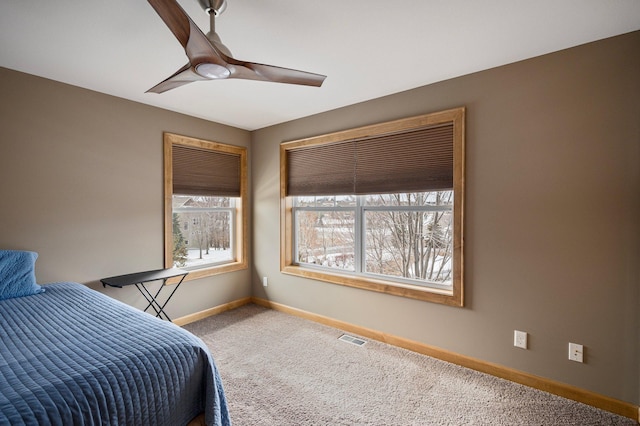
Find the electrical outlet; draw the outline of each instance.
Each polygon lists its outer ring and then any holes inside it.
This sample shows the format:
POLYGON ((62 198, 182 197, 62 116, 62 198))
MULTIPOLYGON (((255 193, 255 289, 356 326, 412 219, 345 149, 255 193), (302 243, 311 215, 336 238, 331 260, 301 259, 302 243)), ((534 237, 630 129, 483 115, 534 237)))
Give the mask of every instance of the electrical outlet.
POLYGON ((584 361, 584 350, 583 345, 574 343, 569 343, 569 350, 568 359, 577 362, 583 363, 584 361))
POLYGON ((267 287, 268 285, 268 279, 266 276, 262 278, 262 283, 264 287, 267 287))
POLYGON ((527 339, 528 335, 526 332, 522 331, 514 330, 514 346, 517 347, 524 349, 527 349, 527 339))

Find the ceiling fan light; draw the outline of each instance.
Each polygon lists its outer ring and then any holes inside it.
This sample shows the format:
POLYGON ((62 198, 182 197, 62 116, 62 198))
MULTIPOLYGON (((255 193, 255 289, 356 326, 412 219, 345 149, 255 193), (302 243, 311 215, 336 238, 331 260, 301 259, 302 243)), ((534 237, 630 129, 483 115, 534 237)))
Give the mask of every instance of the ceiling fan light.
POLYGON ((195 71, 201 76, 210 79, 224 79, 230 77, 230 70, 223 66, 216 64, 207 63, 203 63, 195 66, 195 71))

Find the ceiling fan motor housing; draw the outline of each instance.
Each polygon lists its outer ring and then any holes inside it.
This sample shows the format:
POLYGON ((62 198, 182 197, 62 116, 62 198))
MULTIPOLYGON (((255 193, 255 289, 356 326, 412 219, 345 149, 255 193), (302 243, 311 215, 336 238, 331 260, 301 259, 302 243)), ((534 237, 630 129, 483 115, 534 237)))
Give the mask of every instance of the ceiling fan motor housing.
POLYGON ((213 12, 214 16, 218 16, 222 14, 226 8, 227 4, 226 0, 198 0, 201 6, 207 13, 211 14, 213 12))

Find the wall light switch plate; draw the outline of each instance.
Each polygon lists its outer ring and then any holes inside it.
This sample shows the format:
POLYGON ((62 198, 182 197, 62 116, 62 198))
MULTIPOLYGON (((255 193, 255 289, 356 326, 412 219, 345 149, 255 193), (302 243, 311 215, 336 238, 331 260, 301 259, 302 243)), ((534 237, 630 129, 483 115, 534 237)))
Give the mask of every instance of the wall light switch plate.
POLYGON ((514 330, 514 346, 517 347, 524 349, 527 349, 527 340, 528 335, 527 332, 522 331, 514 330))

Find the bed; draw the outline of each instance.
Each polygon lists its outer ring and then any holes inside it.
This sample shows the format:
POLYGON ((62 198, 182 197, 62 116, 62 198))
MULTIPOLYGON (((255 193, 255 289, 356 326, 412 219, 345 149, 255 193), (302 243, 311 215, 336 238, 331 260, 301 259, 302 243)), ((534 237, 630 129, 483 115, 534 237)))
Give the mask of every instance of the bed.
POLYGON ((80 284, 68 282, 36 285, 33 272, 22 274, 7 266, 7 251, 0 250, 0 395, 0 425, 185 425, 202 414, 207 425, 231 425, 221 380, 209 350, 200 339, 177 326, 149 315, 80 284), (22 294, 14 288, 29 287, 22 294))

